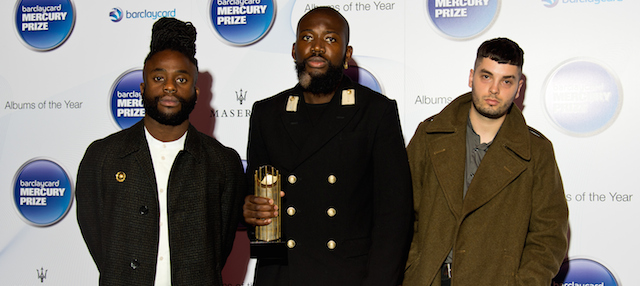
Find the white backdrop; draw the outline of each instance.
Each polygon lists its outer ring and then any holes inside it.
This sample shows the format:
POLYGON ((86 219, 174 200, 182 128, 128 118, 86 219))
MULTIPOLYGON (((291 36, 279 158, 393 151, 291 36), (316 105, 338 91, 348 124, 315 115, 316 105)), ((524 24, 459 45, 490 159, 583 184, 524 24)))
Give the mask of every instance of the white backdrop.
MULTIPOLYGON (((176 18, 193 22, 198 31, 196 56, 199 60, 201 97, 191 119, 198 128, 237 150, 244 160, 250 111, 252 103, 295 85, 296 80, 291 52, 296 21, 312 5, 336 5, 351 24, 351 44, 354 48, 352 67, 371 74, 386 95, 397 100, 406 144, 420 121, 440 111, 449 101, 468 90, 468 77, 478 47, 484 40, 496 37, 508 37, 518 42, 525 52, 526 89, 519 102, 529 125, 540 131, 553 142, 570 210, 570 240, 569 259, 587 259, 609 271, 617 282, 587 278, 595 285, 640 285, 635 259, 639 254, 634 242, 640 231, 635 162, 640 161, 640 152, 634 151, 639 138, 639 120, 632 110, 640 104, 639 89, 634 73, 640 63, 638 35, 640 2, 629 0, 484 0, 480 1, 406 0, 328 0, 316 1, 274 0, 275 18, 273 25, 253 44, 231 44, 217 31, 209 12, 216 1, 123 0, 87 1, 24 0, 23 4, 12 1, 0 2, 0 108, 0 285, 97 285, 98 272, 84 244, 76 222, 75 203, 57 223, 44 226, 31 223, 24 218, 14 200, 15 183, 22 166, 34 159, 48 159, 60 165, 74 185, 78 165, 87 146, 93 141, 120 130, 110 106, 112 88, 120 76, 130 70, 140 69, 148 50, 153 18, 131 16, 140 11, 173 11, 176 18), (56 49, 36 50, 23 39, 17 9, 59 2, 72 2, 74 22, 69 36, 56 49), (428 2, 462 16, 466 10, 467 17, 432 18, 428 2), (477 25, 480 31, 469 35, 452 35, 450 25, 467 32, 477 25), (109 14, 119 10, 123 14, 119 21, 109 14), (72 109, 65 102, 83 102, 72 109), (478 4, 486 6, 463 7, 457 4, 478 4), (238 100, 237 94, 246 95, 243 101, 238 100)), ((225 283, 232 285, 250 285, 243 281, 248 259, 244 232, 238 231, 239 240, 225 272, 225 283)), ((569 268, 587 273, 596 269, 575 264, 569 268)), ((575 278, 564 283, 586 283, 575 278)))

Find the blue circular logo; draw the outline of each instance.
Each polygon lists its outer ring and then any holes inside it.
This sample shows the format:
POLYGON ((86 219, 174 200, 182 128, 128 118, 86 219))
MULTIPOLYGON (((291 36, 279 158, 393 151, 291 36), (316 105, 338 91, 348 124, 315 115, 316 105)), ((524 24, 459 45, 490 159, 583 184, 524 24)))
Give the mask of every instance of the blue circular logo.
POLYGON ((450 37, 461 39, 471 38, 479 34, 489 27, 493 22, 498 12, 499 0, 461 0, 457 1, 445 0, 427 0, 427 12, 432 23, 437 30, 450 37))
POLYGON ((44 51, 54 49, 63 43, 69 36, 74 26, 75 18, 74 6, 70 0, 22 0, 17 3, 15 13, 15 22, 18 35, 25 44, 37 50, 44 51))
POLYGON ((351 80, 357 82, 362 85, 367 87, 379 93, 383 93, 381 85, 379 83, 372 73, 361 67, 355 66, 350 65, 348 69, 344 70, 344 74, 348 76, 351 80))
POLYGON ((543 3, 545 7, 552 8, 556 6, 560 1, 558 0, 542 0, 543 3))
POLYGON ((112 22, 118 22, 122 20, 123 16, 122 10, 120 8, 116 7, 112 9, 112 10, 109 14, 109 16, 112 22))
POLYGON ((65 170, 56 163, 50 160, 44 159, 34 159, 24 164, 17 173, 14 180, 14 202, 19 213, 28 223, 40 226, 47 226, 55 223, 62 219, 69 209, 73 200, 73 190, 71 182, 65 170))
POLYGON ((618 286, 616 279, 612 273, 608 269, 598 262, 589 259, 579 258, 577 259, 571 259, 563 263, 557 276, 552 280, 552 286, 572 286, 583 285, 606 286, 618 286))
POLYGON ((221 38, 227 42, 234 45, 249 45, 261 39, 270 29, 275 19, 275 4, 273 0, 212 0, 210 15, 213 27, 221 38))
POLYGON ((125 129, 135 124, 145 116, 145 110, 142 100, 142 96, 140 88, 140 84, 143 80, 142 70, 139 69, 127 71, 118 78, 113 85, 110 94, 110 108, 114 119, 120 128, 125 129))
POLYGON ((612 72, 604 66, 591 60, 578 59, 566 62, 557 67, 548 78, 543 88, 543 104, 549 117, 559 129, 573 136, 590 136, 602 132, 612 124, 619 113, 622 105, 622 93, 619 82, 612 72))

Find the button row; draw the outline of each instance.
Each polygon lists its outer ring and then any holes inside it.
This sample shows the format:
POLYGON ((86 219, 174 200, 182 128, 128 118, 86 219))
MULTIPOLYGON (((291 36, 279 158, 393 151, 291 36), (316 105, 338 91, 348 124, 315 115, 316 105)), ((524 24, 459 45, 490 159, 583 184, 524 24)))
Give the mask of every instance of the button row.
MULTIPOLYGON (((337 243, 333 240, 329 240, 326 245, 329 250, 333 250, 337 247, 337 243)), ((291 239, 290 238, 287 242, 287 247, 290 249, 294 248, 296 245, 296 244, 295 240, 291 239)))
MULTIPOLYGON (((286 211, 289 216, 293 216, 295 215, 297 211, 295 207, 291 206, 289 207, 288 207, 286 211)), ((333 217, 337 214, 337 210, 334 208, 332 207, 328 209, 327 210, 326 212, 329 217, 333 217)))
MULTIPOLYGON (((294 184, 297 182, 297 178, 296 176, 292 174, 293 175, 289 175, 287 179, 289 183, 293 185, 294 184)), ((332 175, 328 176, 327 180, 330 184, 334 184, 337 180, 337 179, 335 175, 332 175)))

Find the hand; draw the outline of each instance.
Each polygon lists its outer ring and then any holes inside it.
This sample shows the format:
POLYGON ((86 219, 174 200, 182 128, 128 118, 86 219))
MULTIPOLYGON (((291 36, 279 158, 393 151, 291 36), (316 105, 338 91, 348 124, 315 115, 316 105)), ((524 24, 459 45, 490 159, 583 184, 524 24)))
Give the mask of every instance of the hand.
MULTIPOLYGON (((245 202, 243 206, 243 214, 245 222, 252 225, 257 226, 262 226, 267 225, 271 223, 271 218, 278 216, 278 206, 274 205, 274 200, 262 197, 258 197, 253 195, 249 195, 245 197, 245 202)), ((284 191, 279 194, 283 197, 284 195, 284 191)))

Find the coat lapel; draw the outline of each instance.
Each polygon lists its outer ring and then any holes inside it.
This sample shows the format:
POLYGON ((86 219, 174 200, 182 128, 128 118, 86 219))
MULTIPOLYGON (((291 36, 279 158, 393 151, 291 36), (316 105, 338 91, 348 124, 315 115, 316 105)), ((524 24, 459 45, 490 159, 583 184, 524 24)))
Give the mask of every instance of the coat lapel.
POLYGON ((466 147, 465 148, 466 125, 471 98, 470 93, 465 96, 461 96, 449 105, 440 114, 435 116, 432 123, 428 126, 427 130, 429 140, 427 140, 432 164, 439 183, 442 188, 450 209, 457 219, 461 217, 463 202, 463 193, 466 147))
POLYGON ((464 132, 457 131, 446 134, 434 134, 428 135, 434 139, 429 140, 429 151, 435 173, 441 186, 450 209, 458 220, 462 211, 463 197, 463 192, 465 160, 465 145, 460 143, 464 143, 464 132))
POLYGON ((306 109, 302 108, 302 104, 303 97, 302 92, 296 92, 299 90, 296 86, 293 93, 288 96, 281 108, 286 109, 281 115, 281 121, 291 140, 297 148, 296 151, 299 151, 303 146, 308 136, 309 130, 311 126, 306 113, 306 109), (291 103, 295 100, 297 103, 292 110, 291 107, 291 103), (297 97, 297 99, 293 98, 297 97))
POLYGON ((511 110, 497 135, 482 161, 471 183, 467 194, 464 200, 463 213, 465 215, 477 209, 485 204, 502 191, 526 169, 526 164, 523 162, 530 160, 530 145, 528 128, 520 111, 514 104, 511 110))
POLYGON ((154 191, 157 190, 155 174, 151 160, 150 151, 145 137, 143 121, 137 123, 131 128, 129 136, 127 136, 127 141, 122 145, 123 147, 121 154, 121 158, 128 156, 134 156, 139 166, 131 166, 139 169, 135 171, 131 171, 132 174, 143 173, 149 185, 154 191))

